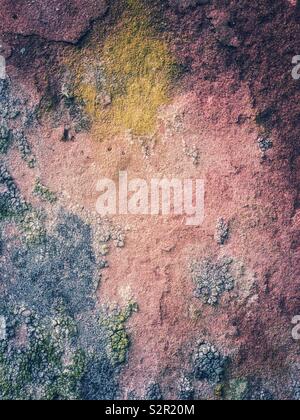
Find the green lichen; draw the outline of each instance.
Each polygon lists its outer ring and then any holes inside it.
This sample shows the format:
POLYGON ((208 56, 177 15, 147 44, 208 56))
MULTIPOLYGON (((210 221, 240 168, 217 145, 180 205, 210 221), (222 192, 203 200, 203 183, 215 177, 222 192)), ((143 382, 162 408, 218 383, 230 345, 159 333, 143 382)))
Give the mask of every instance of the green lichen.
POLYGON ((193 263, 191 268, 193 280, 196 287, 195 295, 205 303, 215 307, 219 303, 223 293, 232 291, 235 285, 235 280, 232 267, 234 260, 228 257, 224 257, 218 260, 208 259, 201 261, 196 261, 193 263))
POLYGON ((44 240, 46 233, 43 220, 42 213, 38 211, 30 206, 27 211, 20 215, 16 221, 20 230, 22 234, 22 240, 28 244, 26 245, 36 245, 42 243, 44 240))
MULTIPOLYGON (((118 391, 118 369, 113 367, 106 354, 109 338, 99 321, 99 312, 96 307, 95 280, 99 280, 98 264, 94 252, 90 225, 86 224, 76 216, 63 213, 59 216, 59 220, 52 235, 46 234, 43 242, 33 247, 6 236, 7 243, 5 247, 6 261, 0 257, 0 271, 3 275, 0 305, 1 328, 0 349, 0 400, 91 400, 114 399, 118 391)), ((126 319, 132 310, 129 305, 128 312, 122 311, 126 319)))
POLYGON ((87 356, 83 350, 77 350, 74 354, 72 358, 71 364, 65 368, 61 374, 54 383, 47 387, 45 395, 43 399, 48 400, 67 400, 71 399, 74 400, 80 399, 79 389, 78 385, 82 379, 86 369, 86 364, 87 356))
MULTIPOLYGON (((22 196, 15 181, 12 177, 7 169, 4 165, 0 165, 0 183, 6 191, 0 194, 0 222, 8 221, 16 224, 22 234, 22 239, 28 244, 36 244, 42 242, 46 234, 44 226, 43 214, 25 201, 22 196)), ((53 199, 52 195, 47 195, 47 189, 46 191, 46 197, 53 199)), ((45 192, 42 188, 42 193, 45 194, 45 192)))
POLYGON ((127 333, 126 328, 126 323, 133 313, 138 311, 138 306, 136 303, 130 302, 126 308, 122 310, 115 308, 111 313, 103 315, 101 322, 102 326, 106 329, 108 336, 108 343, 107 350, 108 356, 113 366, 116 366, 122 364, 126 361, 127 357, 128 350, 130 345, 130 338, 127 333))
POLYGON ((232 400, 237 401, 244 400, 247 394, 248 388, 248 380, 245 378, 236 378, 231 380, 230 380, 228 385, 225 389, 225 398, 228 400, 232 400))
POLYGON ((8 151, 12 143, 12 137, 11 132, 4 123, 3 125, 0 125, 0 154, 6 154, 8 151))
POLYGON ((35 183, 33 194, 34 195, 38 197, 43 201, 48 202, 51 204, 53 204, 57 201, 57 197, 56 194, 49 190, 46 186, 42 184, 41 180, 38 178, 35 183))

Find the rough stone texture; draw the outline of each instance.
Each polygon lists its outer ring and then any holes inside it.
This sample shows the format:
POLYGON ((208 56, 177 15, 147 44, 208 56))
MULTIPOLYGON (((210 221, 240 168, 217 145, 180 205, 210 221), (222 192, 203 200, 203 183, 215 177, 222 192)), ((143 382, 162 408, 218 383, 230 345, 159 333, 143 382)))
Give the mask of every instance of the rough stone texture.
POLYGON ((207 260, 200 263, 193 264, 192 269, 193 280, 196 288, 195 293, 197 297, 201 299, 206 303, 210 305, 214 305, 218 304, 220 299, 225 292, 230 292, 234 288, 235 280, 231 271, 231 267, 233 260, 229 258, 225 258, 220 261, 207 260))
MULTIPOLYGON (((1 105, 0 155, 1 163, 0 282, 1 304, 5 295, 17 300, 22 296, 38 310, 38 297, 45 303, 41 309, 47 310, 58 291, 68 300, 70 311, 82 315, 79 335, 88 347, 102 344, 103 360, 88 363, 77 384, 77 396, 95 399, 122 397, 147 398, 218 399, 299 399, 299 344, 292 336, 292 318, 299 314, 300 256, 300 168, 299 82, 291 79, 292 57, 300 53, 299 5, 287 0, 219 1, 145 1, 141 22, 151 8, 151 41, 163 39, 176 61, 168 102, 157 108, 157 131, 141 137, 127 130, 112 135, 99 135, 95 116, 87 107, 91 102, 105 111, 119 101, 124 108, 139 111, 139 104, 124 101, 122 89, 110 97, 94 74, 103 72, 102 49, 108 35, 111 45, 115 31, 127 23, 138 2, 133 2, 124 17, 117 1, 107 11, 103 2, 32 2, 0 1, 0 28, 9 79, 1 84, 1 105), (103 219, 91 216, 88 223, 84 214, 93 215, 98 195, 96 184, 101 176, 116 180, 120 170, 128 170, 130 180, 137 177, 149 181, 160 173, 167 177, 204 179, 206 215, 201 227, 188 227, 181 216, 159 217, 124 215, 103 219), (116 321, 123 327, 115 339, 126 361, 116 371, 106 351, 105 332, 98 333, 81 311, 84 305, 126 308, 131 301, 138 302, 139 310, 124 327, 124 320, 116 321), (222 281, 222 262, 229 254, 240 269, 240 276, 234 276, 234 285, 222 281), (58 203, 50 203, 33 193, 37 179, 58 197, 58 203), (66 79, 73 86, 79 83, 87 103, 66 87, 66 79), (58 225, 54 216, 58 207, 70 216, 58 225), (227 226, 215 226, 220 218, 231 223, 229 240, 224 240, 227 226), (197 262, 195 282, 190 268, 193 260, 197 262), (98 285, 92 302, 87 295, 98 285), (207 280, 209 288, 203 295, 201 291, 207 280), (79 45, 73 45, 85 33, 79 45)), ((21 347, 23 356, 28 356, 24 328, 18 329, 19 315, 12 315, 11 349, 21 347)), ((124 52, 131 65, 146 35, 142 33, 124 52)), ((142 50, 138 65, 146 74, 149 69, 142 50)), ((126 68, 113 75, 121 83, 126 68)), ((12 350, 11 367, 19 366, 12 350)), ((44 370, 48 379, 53 374, 46 364, 44 370)), ((8 369, 7 378, 15 377, 16 371, 8 369)), ((134 93, 141 85, 135 79, 134 93)))
POLYGON ((195 375, 196 379, 201 380, 206 380, 211 383, 217 383, 221 381, 224 374, 225 359, 214 346, 208 343, 200 343, 194 355, 193 364, 194 362, 195 375))
POLYGON ((189 10, 190 9, 195 9, 197 6, 206 5, 210 3, 210 0, 172 0, 168 3, 170 3, 170 7, 174 9, 179 12, 185 12, 189 10))

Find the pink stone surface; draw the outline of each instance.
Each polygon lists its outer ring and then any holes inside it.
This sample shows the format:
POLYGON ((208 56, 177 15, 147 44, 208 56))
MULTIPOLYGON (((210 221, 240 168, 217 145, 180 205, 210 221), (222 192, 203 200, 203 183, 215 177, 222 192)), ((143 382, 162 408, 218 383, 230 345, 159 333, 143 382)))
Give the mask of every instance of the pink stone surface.
POLYGON ((17 34, 25 36, 36 35, 51 40, 55 41, 76 42, 86 31, 89 27, 92 21, 103 16, 107 10, 107 0, 52 0, 48 2, 41 0, 0 0, 0 34, 17 34))
MULTIPOLYGON (((125 249, 113 249, 109 257, 110 266, 103 278, 99 292, 99 302, 113 301, 123 306, 131 295, 139 303, 140 311, 129 323, 132 343, 128 364, 122 371, 121 380, 125 399, 129 392, 138 389, 142 395, 147 383, 159 377, 167 398, 176 398, 178 371, 188 368, 190 343, 197 337, 208 337, 235 360, 234 373, 237 377, 251 375, 272 379, 273 375, 288 380, 288 367, 300 361, 299 344, 291 337, 291 319, 300 312, 300 188, 300 165, 299 84, 291 78, 292 56, 300 53, 299 22, 296 9, 286 1, 276 0, 271 8, 269 1, 219 1, 205 7, 194 7, 197 2, 187 1, 166 10, 166 21, 173 31, 172 48, 179 61, 189 66, 189 71, 175 88, 170 103, 159 110, 158 121, 161 137, 149 158, 145 160, 139 144, 129 144, 125 136, 96 143, 89 133, 80 134, 73 143, 61 143, 63 124, 55 128, 49 123, 39 128, 40 136, 30 138, 42 172, 51 190, 62 190, 72 206, 81 205, 90 211, 94 210, 97 197, 96 182, 101 176, 116 179, 120 170, 127 170, 130 176, 149 180, 158 173, 168 176, 204 179, 206 184, 206 217, 202 227, 188 228, 181 217, 161 218, 115 216, 112 221, 129 228, 125 249), (217 309, 205 306, 195 297, 188 267, 191 260, 208 256, 221 257, 227 255, 233 256, 245 266, 245 272, 231 299, 226 295, 217 309), (216 222, 222 216, 231 223, 230 240, 223 248, 214 241, 216 222), (264 124, 275 145, 263 159, 257 143, 262 128, 258 121, 265 114, 264 124), (199 149, 200 163, 196 167, 183 152, 183 141, 199 149), (170 122, 182 116, 182 128, 169 130, 170 122), (183 47, 181 39, 187 39, 183 47)), ((38 35, 49 40, 75 42, 88 28, 91 20, 103 16, 106 10, 105 1, 6 1, 2 0, 0 30, 3 34, 38 35)), ((29 170, 24 170, 15 153, 10 154, 11 169, 25 196, 29 196, 35 178, 29 170)), ((35 70, 28 61, 26 67, 19 71, 27 74, 26 85, 36 101, 41 93, 32 74, 35 70)), ((11 74, 18 78, 18 56, 14 55, 8 63, 11 74)), ((37 80, 42 79, 40 68, 36 72, 37 80)))

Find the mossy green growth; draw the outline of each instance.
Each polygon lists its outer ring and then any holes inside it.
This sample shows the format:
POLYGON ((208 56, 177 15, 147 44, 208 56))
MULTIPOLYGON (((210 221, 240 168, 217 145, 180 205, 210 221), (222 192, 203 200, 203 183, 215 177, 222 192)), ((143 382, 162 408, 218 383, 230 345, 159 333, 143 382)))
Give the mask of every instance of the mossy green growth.
POLYGON ((127 333, 126 328, 126 323, 133 313, 138 311, 138 306, 135 302, 130 302, 126 308, 122 310, 115 308, 110 314, 102 316, 101 322, 102 326, 106 329, 108 336, 108 343, 107 350, 108 356, 113 366, 117 366, 126 362, 128 350, 130 345, 130 339, 127 333))
POLYGON ((35 183, 33 194, 34 195, 38 197, 43 201, 53 204, 57 201, 57 197, 56 194, 49 190, 46 186, 42 184, 41 180, 38 178, 35 183))
POLYGON ((111 29, 108 35, 99 40, 96 27, 95 32, 85 47, 77 51, 71 60, 71 68, 76 75, 75 79, 74 95, 85 103, 86 110, 93 120, 95 133, 100 140, 103 136, 119 134, 128 131, 137 136, 153 135, 156 131, 158 109, 169 101, 176 62, 171 52, 167 36, 157 31, 153 23, 151 7, 140 0, 130 0, 118 23, 111 29))

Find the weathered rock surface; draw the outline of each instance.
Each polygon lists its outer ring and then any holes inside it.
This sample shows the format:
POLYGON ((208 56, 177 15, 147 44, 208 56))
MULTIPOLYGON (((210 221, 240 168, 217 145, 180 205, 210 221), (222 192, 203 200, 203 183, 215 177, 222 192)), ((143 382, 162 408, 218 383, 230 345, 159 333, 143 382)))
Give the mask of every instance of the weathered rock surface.
MULTIPOLYGON (((105 357, 94 366, 90 357, 86 365, 80 364, 75 397, 86 395, 91 399, 120 396, 124 398, 239 399, 299 399, 300 375, 299 341, 294 337, 292 320, 300 314, 300 146, 299 103, 300 81, 292 78, 292 57, 300 54, 299 6, 288 0, 230 1, 178 0, 170 2, 131 0, 126 7, 116 0, 108 10, 105 1, 1 1, 0 5, 0 32, 4 39, 2 54, 7 58, 8 81, 1 83, 1 168, 0 235, 1 297, 11 295, 17 301, 24 291, 28 311, 37 311, 37 301, 49 294, 48 322, 52 319, 52 305, 59 296, 64 299, 67 311, 81 314, 75 345, 100 346, 105 357), (117 181, 119 171, 127 171, 130 179, 141 178, 149 182, 159 174, 168 178, 205 180, 205 220, 200 227, 187 226, 182 216, 116 215, 104 220, 93 216, 98 196, 97 181, 103 177, 117 181), (103 316, 107 336, 90 327, 83 307, 89 304, 103 316), (55 216, 61 207, 69 217, 58 224, 55 216), (83 289, 92 290, 97 289, 90 300, 83 289), (136 302, 140 310, 129 321, 129 315, 137 309, 136 302), (10 279, 19 279, 17 286, 10 279)), ((12 308, 2 304, 11 322, 10 348, 13 355, 16 343, 26 343, 26 332, 18 314, 14 325, 12 308)), ((16 378, 19 360, 13 359, 16 366, 7 376, 16 378)), ((52 370, 45 366, 48 388, 52 370)))

